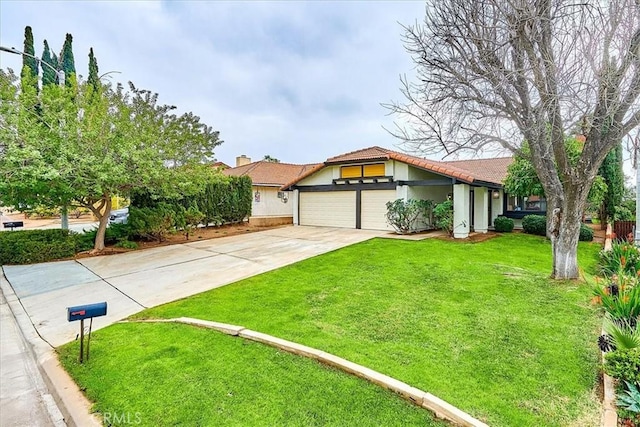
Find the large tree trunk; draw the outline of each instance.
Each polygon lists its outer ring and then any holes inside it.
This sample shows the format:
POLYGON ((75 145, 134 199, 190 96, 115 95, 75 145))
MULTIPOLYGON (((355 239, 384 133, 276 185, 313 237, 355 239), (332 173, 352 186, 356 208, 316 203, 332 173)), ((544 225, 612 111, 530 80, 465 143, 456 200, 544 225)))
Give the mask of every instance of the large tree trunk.
POLYGON ((101 201, 98 207, 91 205, 89 208, 98 219, 99 221, 99 225, 96 234, 93 251, 98 252, 104 250, 105 246, 105 238, 106 230, 108 223, 109 215, 111 210, 112 204, 110 196, 105 195, 101 201))
POLYGON ((563 198, 562 207, 556 207, 550 211, 551 217, 548 222, 549 230, 549 236, 551 240, 553 261, 553 266, 552 277, 556 279, 577 279, 579 276, 579 271, 577 259, 577 253, 580 229, 585 202, 583 194, 577 194, 563 198))

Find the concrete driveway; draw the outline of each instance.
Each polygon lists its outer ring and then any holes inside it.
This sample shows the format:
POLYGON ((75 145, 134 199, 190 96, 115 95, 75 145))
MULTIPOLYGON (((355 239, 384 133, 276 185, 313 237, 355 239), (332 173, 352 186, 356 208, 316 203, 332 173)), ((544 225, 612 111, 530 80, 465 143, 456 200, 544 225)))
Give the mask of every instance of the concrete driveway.
MULTIPOLYGON (((104 301, 108 303, 108 315, 94 319, 93 330, 104 327, 146 308, 169 302, 228 284, 317 255, 389 233, 378 231, 299 226, 290 226, 266 231, 138 251, 115 255, 21 266, 3 266, 4 274, 41 337, 54 347, 75 339, 79 331, 79 322, 66 322, 66 307, 104 301)), ((0 281, 6 280, 0 274, 0 281)))

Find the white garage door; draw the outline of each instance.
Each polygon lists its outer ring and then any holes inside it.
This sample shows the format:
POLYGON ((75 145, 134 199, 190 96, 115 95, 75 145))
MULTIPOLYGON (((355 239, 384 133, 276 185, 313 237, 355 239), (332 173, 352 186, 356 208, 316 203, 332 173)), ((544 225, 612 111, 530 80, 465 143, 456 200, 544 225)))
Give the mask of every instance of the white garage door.
POLYGON ((361 229, 380 230, 388 230, 392 231, 393 229, 386 221, 386 211, 387 213, 386 203, 394 200, 397 198, 395 190, 367 190, 361 192, 361 229))
POLYGON ((321 226, 348 228, 355 228, 356 224, 356 202, 355 191, 335 191, 331 192, 300 192, 300 225, 321 226))

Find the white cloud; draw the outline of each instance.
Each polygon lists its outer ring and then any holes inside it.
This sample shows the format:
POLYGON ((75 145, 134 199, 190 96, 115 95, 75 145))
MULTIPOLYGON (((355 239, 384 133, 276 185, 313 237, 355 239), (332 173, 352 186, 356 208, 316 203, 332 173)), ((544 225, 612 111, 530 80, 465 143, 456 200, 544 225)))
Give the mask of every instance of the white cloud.
MULTIPOLYGON (((392 123, 379 103, 400 98, 398 75, 411 72, 411 63, 401 44, 399 22, 410 23, 423 17, 424 4, 416 2, 66 2, 21 2, 0 2, 0 44, 22 49, 24 26, 32 26, 36 42, 36 53, 40 55, 44 37, 48 40, 53 50, 59 52, 66 32, 74 35, 74 51, 78 73, 86 75, 89 47, 93 47, 102 73, 113 70, 122 72, 111 76, 118 81, 131 80, 139 87, 159 92, 161 102, 175 105, 182 111, 193 111, 206 123, 219 130, 225 142, 216 152, 219 160, 232 164, 236 155, 245 154, 255 159, 269 154, 289 163, 318 162, 340 153, 373 145, 392 147, 397 142, 382 129, 382 125, 392 123)), ((0 57, 0 66, 20 69, 20 57, 2 53, 0 57)))

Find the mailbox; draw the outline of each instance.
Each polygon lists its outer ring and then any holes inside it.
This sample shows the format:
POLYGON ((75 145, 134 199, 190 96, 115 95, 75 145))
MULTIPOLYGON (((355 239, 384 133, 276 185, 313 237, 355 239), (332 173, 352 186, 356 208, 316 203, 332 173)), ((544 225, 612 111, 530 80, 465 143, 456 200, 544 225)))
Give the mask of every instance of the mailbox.
POLYGON ((68 320, 69 322, 79 320, 96 317, 103 316, 107 314, 107 304, 108 303, 104 302, 97 303, 77 306, 67 308, 68 320))
POLYGON ((5 228, 9 228, 13 231, 14 227, 15 228, 23 227, 24 225, 23 221, 10 221, 8 222, 3 222, 3 227, 5 228))

